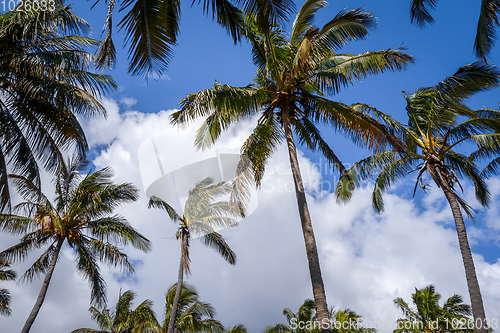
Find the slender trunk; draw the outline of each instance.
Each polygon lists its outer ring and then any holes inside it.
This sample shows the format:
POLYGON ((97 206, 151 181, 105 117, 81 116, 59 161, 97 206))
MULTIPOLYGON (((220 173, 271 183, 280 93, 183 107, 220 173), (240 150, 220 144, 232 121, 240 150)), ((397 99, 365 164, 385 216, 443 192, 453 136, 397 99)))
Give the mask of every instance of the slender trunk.
POLYGON ((62 246, 64 239, 58 240, 50 263, 43 282, 39 295, 35 304, 21 332, 22 333, 28 333, 30 330, 39 312, 44 301, 53 272, 57 261, 58 255, 62 246))
POLYGON ((481 293, 475 270, 473 259, 469 245, 465 226, 459 204, 456 199, 454 192, 446 182, 441 181, 441 178, 432 165, 428 165, 428 170, 434 180, 442 189, 450 205, 456 226, 460 248, 465 269, 466 277, 471 303, 474 321, 477 326, 476 332, 481 333, 487 333, 486 325, 485 314, 481 293))
POLYGON ((174 333, 174 328, 176 317, 177 309, 179 301, 182 288, 183 281, 184 261, 183 259, 185 255, 185 244, 187 240, 188 235, 181 229, 181 256, 176 291, 173 302, 169 321, 167 333, 174 333))
POLYGON ((284 108, 282 115, 283 122, 288 148, 290 163, 294 181, 298 207, 305 244, 308 261, 313 293, 316 309, 317 318, 320 324, 320 333, 331 333, 329 315, 321 272, 318 253, 312 224, 308 208, 303 184, 297 157, 296 149, 291 128, 289 117, 289 111, 284 108))

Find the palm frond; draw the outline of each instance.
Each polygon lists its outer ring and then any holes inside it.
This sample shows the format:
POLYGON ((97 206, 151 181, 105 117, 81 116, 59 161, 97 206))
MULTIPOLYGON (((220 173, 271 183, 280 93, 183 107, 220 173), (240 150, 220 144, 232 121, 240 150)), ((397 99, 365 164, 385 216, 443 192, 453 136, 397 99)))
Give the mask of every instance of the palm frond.
POLYGON ((500 3, 498 0, 482 0, 481 5, 480 14, 477 27, 477 31, 474 46, 476 56, 486 61, 486 57, 490 52, 494 44, 496 38, 495 25, 499 25, 500 3))
POLYGON ((412 24, 415 20, 417 25, 423 26, 427 23, 433 23, 434 20, 429 12, 429 9, 434 9, 438 0, 412 0, 411 5, 410 14, 411 22, 412 24))
POLYGON ((365 36, 368 35, 368 29, 374 27, 376 23, 374 16, 370 13, 365 11, 361 8, 351 10, 344 10, 340 12, 329 22, 321 29, 316 37, 315 45, 320 51, 320 53, 328 54, 322 50, 338 50, 349 41, 360 39, 364 39, 365 36))
POLYGON ((162 11, 163 1, 159 0, 146 0, 142 1, 125 0, 122 2, 121 11, 131 6, 133 6, 118 24, 120 30, 124 29, 125 35, 125 44, 129 45, 129 56, 130 58, 128 71, 134 75, 147 75, 156 74, 161 75, 166 69, 172 57, 172 47, 176 42, 176 36, 172 34, 172 26, 168 27, 168 22, 172 20, 172 17, 166 17, 167 12, 162 11))
POLYGON ((207 234, 200 238, 201 242, 205 245, 210 247, 220 254, 229 264, 236 265, 236 255, 231 249, 223 237, 218 232, 212 232, 207 234))
POLYGON ((165 210, 173 222, 179 221, 182 219, 181 218, 174 209, 173 207, 163 200, 155 196, 151 196, 148 202, 148 208, 159 208, 165 210))

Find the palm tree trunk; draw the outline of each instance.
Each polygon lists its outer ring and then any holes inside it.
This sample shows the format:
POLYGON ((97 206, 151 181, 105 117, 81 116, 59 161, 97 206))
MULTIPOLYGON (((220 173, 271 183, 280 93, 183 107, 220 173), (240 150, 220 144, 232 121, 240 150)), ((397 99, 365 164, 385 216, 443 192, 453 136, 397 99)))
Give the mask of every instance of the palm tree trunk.
POLYGON ((432 165, 428 165, 427 169, 435 182, 441 187, 450 205, 456 226, 460 248, 465 269, 466 277, 471 303, 474 321, 474 322, 478 327, 475 332, 482 333, 486 333, 487 331, 486 327, 485 313, 480 289, 475 270, 473 259, 469 245, 465 226, 459 204, 456 199, 454 192, 450 187, 447 182, 441 180, 442 178, 434 168, 432 165))
POLYGON ((181 228, 181 256, 176 291, 173 302, 171 312, 168 326, 167 333, 174 333, 174 328, 175 322, 177 309, 179 301, 182 288, 183 280, 184 263, 185 257, 185 248, 187 241, 188 235, 181 228))
POLYGON ((45 298, 48 288, 58 257, 61 248, 64 241, 63 237, 62 239, 58 240, 50 263, 43 282, 39 295, 35 304, 21 332, 22 333, 28 333, 30 330, 40 310, 45 298))
POLYGON ((316 309, 317 318, 320 324, 320 333, 331 333, 331 329, 329 323, 329 315, 321 272, 318 253, 314 233, 310 216, 306 200, 305 192, 299 167, 296 149, 291 128, 288 109, 282 108, 282 117, 288 148, 290 163, 294 181, 297 200, 299 212, 309 266, 310 276, 312 284, 314 298, 316 309))

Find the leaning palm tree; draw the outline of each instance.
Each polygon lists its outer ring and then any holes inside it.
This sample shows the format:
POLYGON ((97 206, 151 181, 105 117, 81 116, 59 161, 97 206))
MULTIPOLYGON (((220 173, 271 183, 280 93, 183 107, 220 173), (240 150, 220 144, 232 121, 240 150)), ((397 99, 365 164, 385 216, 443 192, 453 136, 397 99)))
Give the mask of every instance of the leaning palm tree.
POLYGON ((225 260, 234 265, 236 262, 236 256, 224 239, 220 234, 214 231, 214 228, 221 227, 233 226, 237 224, 236 218, 240 217, 240 214, 236 214, 230 205, 228 201, 216 201, 223 195, 228 195, 231 191, 231 185, 223 182, 214 185, 212 179, 209 177, 197 183, 189 192, 182 216, 177 213, 168 203, 155 196, 151 197, 148 204, 148 208, 160 208, 166 210, 172 221, 179 223, 179 228, 176 235, 177 239, 181 239, 181 254, 177 285, 169 320, 168 333, 174 332, 175 318, 182 286, 183 283, 184 271, 187 275, 190 271, 190 264, 189 250, 191 238, 200 236, 202 243, 212 248, 221 254, 225 260))
MULTIPOLYGON (((474 49, 477 57, 481 58, 486 62, 486 57, 490 52, 494 44, 496 38, 495 25, 499 26, 500 0, 481 0, 480 12, 477 27, 476 35, 474 45, 474 49)), ((410 14, 411 18, 411 22, 416 21, 417 25, 422 26, 428 23, 433 23, 434 19, 428 10, 435 8, 438 0, 411 0, 411 9, 410 14)))
POLYGON ((175 313, 174 319, 175 323, 175 328, 173 332, 177 333, 190 332, 201 332, 224 333, 224 327, 219 321, 214 319, 215 311, 211 305, 200 301, 196 292, 192 287, 183 284, 178 302, 178 306, 177 310, 173 310, 173 304, 177 291, 177 285, 171 286, 166 295, 166 301, 163 322, 158 321, 155 317, 145 328, 147 332, 154 333, 167 333, 170 327, 171 313, 175 313))
MULTIPOLYGON (((11 314, 11 310, 9 306, 11 299, 10 292, 6 289, 0 287, 0 314, 8 316, 12 315, 11 314)), ((15 280, 16 276, 16 272, 8 268, 11 266, 5 261, 0 261, 0 281, 8 281, 15 280)))
POLYGON ((28 333, 44 301, 53 272, 65 242, 73 249, 76 257, 77 271, 91 283, 91 302, 103 306, 106 301, 106 287, 98 265, 98 261, 121 267, 125 273, 133 273, 134 269, 127 255, 117 245, 130 245, 146 252, 150 249, 150 242, 133 228, 124 218, 118 215, 111 215, 116 208, 122 204, 138 200, 138 189, 129 183, 115 184, 111 181, 112 173, 108 167, 82 176, 77 169, 82 166, 81 158, 76 158, 61 167, 55 178, 55 198, 54 203, 45 196, 39 187, 27 178, 17 175, 11 175, 11 179, 25 201, 15 206, 13 214, 0 214, 0 230, 15 235, 23 235, 20 242, 0 253, 0 260, 8 260, 14 262, 25 260, 30 252, 45 246, 44 252, 23 275, 20 280, 30 282, 39 275, 46 274, 37 300, 21 332, 28 333))
MULTIPOLYGON (((324 0, 307 0, 295 18, 290 36, 277 25, 272 25, 272 29, 260 31, 258 19, 251 15, 246 16, 245 35, 253 46, 253 58, 258 70, 254 82, 246 87, 234 87, 217 83, 213 87, 188 96, 181 101, 181 109, 172 115, 172 124, 183 124, 200 117, 207 117, 196 137, 195 145, 200 149, 210 148, 220 136, 231 124, 251 116, 259 115, 258 123, 242 148, 242 159, 238 167, 239 171, 247 169, 246 160, 253 173, 253 177, 258 187, 264 174, 265 166, 271 155, 284 139, 286 139, 304 237, 314 297, 319 320, 328 319, 328 311, 316 244, 299 167, 293 129, 299 141, 313 151, 318 150, 339 170, 344 170, 339 159, 321 135, 316 124, 327 124, 342 132, 356 143, 378 150, 383 148, 384 144, 390 140, 390 129, 383 126, 367 113, 368 108, 363 104, 347 105, 327 99, 324 95, 337 93, 341 88, 369 75, 392 70, 401 70, 414 60, 411 56, 397 50, 386 50, 355 55, 337 53, 338 49, 349 41, 364 38, 368 33, 368 28, 374 26, 374 19, 371 14, 360 9, 342 11, 321 29, 314 27, 312 21, 317 11, 327 5, 324 0)), ((246 180, 244 176, 236 179, 232 203, 244 202, 246 180)), ((378 116, 385 117, 381 112, 378 116)))
POLYGON ((415 289, 415 293, 412 296, 413 308, 401 298, 396 298, 393 304, 403 312, 404 317, 397 320, 396 328, 392 333, 434 333, 447 332, 456 333, 460 332, 465 333, 474 333, 474 329, 468 328, 471 312, 471 306, 464 304, 461 295, 454 295, 447 299, 442 307, 439 304, 441 295, 436 292, 434 285, 430 285, 422 289, 415 289))
POLYGON ((149 300, 144 301, 133 310, 131 308, 136 294, 130 290, 129 290, 120 295, 114 310, 110 310, 105 308, 100 311, 95 307, 91 307, 88 311, 91 313, 92 319, 96 321, 100 329, 82 328, 72 331, 72 333, 129 333, 142 332, 143 327, 147 326, 149 322, 155 318, 155 314, 152 308, 153 303, 149 300))
MULTIPOLYGON (((397 127, 407 147, 403 150, 390 150, 376 154, 356 163, 339 182, 336 193, 341 200, 348 200, 352 194, 352 190, 366 180, 376 175, 372 201, 375 208, 379 213, 384 209, 382 194, 396 181, 413 171, 419 170, 414 190, 414 194, 419 184, 425 191, 427 184, 423 177, 427 172, 431 179, 443 192, 451 208, 456 228, 467 280, 474 318, 478 324, 485 325, 485 316, 483 303, 464 224, 462 210, 472 218, 473 210, 457 193, 457 187, 462 188, 458 177, 463 177, 472 181, 475 187, 476 197, 482 206, 487 206, 490 198, 484 179, 480 174, 475 161, 500 151, 500 112, 492 110, 471 110, 463 102, 474 93, 499 85, 500 79, 500 72, 494 67, 478 63, 462 66, 453 76, 433 87, 422 88, 410 96, 405 96, 407 102, 408 126, 391 124, 397 127), (469 157, 461 153, 457 150, 466 143, 474 144, 479 148, 469 157)), ((478 332, 485 332, 485 327, 478 328, 478 332)), ((499 168, 492 165, 493 171, 499 168)))
POLYGON ((96 74, 92 73, 94 56, 85 50, 89 47, 97 45, 98 41, 85 37, 91 29, 87 22, 72 13, 69 6, 58 6, 52 11, 43 11, 42 5, 40 10, 19 10, 0 15, 0 212, 10 206, 10 194, 8 180, 8 170, 25 177, 39 186, 40 178, 38 169, 42 166, 50 172, 56 172, 63 162, 62 151, 73 146, 83 155, 88 148, 85 136, 76 115, 92 116, 105 115, 105 110, 98 98, 105 92, 116 87, 115 82, 107 75, 96 74))

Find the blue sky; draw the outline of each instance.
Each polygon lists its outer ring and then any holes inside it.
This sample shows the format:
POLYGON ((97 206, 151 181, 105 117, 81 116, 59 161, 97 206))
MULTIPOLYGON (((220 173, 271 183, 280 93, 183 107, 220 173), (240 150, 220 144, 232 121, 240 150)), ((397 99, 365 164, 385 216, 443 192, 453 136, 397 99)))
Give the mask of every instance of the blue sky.
MULTIPOLYGON (((370 206, 369 185, 359 191, 348 206, 338 206, 331 194, 322 192, 319 183, 333 181, 338 177, 314 169, 314 163, 322 163, 321 157, 302 148, 300 161, 309 195, 308 199, 316 234, 329 305, 344 308, 349 307, 372 321, 395 321, 399 314, 391 302, 396 297, 409 298, 414 289, 434 283, 445 299, 458 292, 468 301, 466 283, 451 214, 441 193, 433 190, 427 197, 420 192, 412 200, 413 174, 386 195, 387 212, 377 217, 370 206)), ((203 14, 201 6, 185 1, 182 5, 181 33, 168 70, 160 80, 147 80, 127 74, 127 53, 121 48, 122 38, 115 27, 115 42, 118 52, 118 66, 110 72, 119 84, 119 90, 107 96, 104 101, 109 113, 108 120, 81 120, 91 145, 94 167, 110 166, 116 170, 116 182, 132 182, 141 187, 139 145, 155 135, 163 135, 162 148, 167 153, 172 146, 187 152, 175 157, 188 159, 196 124, 181 132, 168 125, 168 115, 187 94, 211 87, 215 81, 241 87, 252 80, 254 72, 249 45, 245 42, 235 45, 222 28, 203 14)), ((266 180, 271 190, 258 192, 258 209, 238 226, 224 232, 238 256, 238 264, 232 267, 194 241, 192 247, 192 274, 187 281, 197 287, 203 301, 212 303, 224 325, 246 324, 250 332, 261 332, 265 326, 283 322, 282 309, 289 306, 295 312, 305 299, 312 297, 294 193, 281 190, 276 184, 290 182, 290 175, 270 172, 287 166, 286 150, 279 148, 270 164, 266 180)), ((332 2, 318 13, 316 23, 320 27, 343 9, 364 8, 378 17, 378 25, 365 40, 348 43, 341 51, 347 53, 358 53, 405 46, 417 61, 405 71, 371 76, 330 98, 349 104, 357 102, 367 103, 405 123, 405 102, 401 91, 411 93, 421 87, 434 85, 456 71, 460 66, 476 61, 472 50, 479 9, 478 1, 440 1, 433 13, 436 22, 421 29, 409 23, 409 0, 392 1, 353 0, 332 2)), ((177 277, 178 243, 171 238, 175 233, 175 227, 162 211, 147 210, 144 193, 137 203, 121 208, 120 212, 153 242, 153 252, 146 255, 130 250, 132 259, 140 263, 134 279, 127 279, 111 268, 102 268, 108 284, 109 305, 115 304, 119 290, 132 289, 138 293, 137 304, 146 298, 153 299, 158 315, 163 311, 163 292, 177 277)), ((34 326, 35 332, 51 326, 54 332, 68 332, 78 327, 95 327, 87 313, 89 294, 88 286, 74 271, 71 251, 67 249, 57 268, 46 301, 34 326), (49 314, 65 309, 67 315, 54 323, 49 314), (75 298, 67 298, 67 288, 71 288, 75 298)), ((500 318, 500 213, 497 208, 500 197, 500 179, 493 179, 490 183, 494 199, 491 208, 478 215, 477 226, 466 220, 488 317, 500 318)), ((41 280, 28 285, 7 284, 13 295, 13 317, 0 319, 7 331, 19 330, 36 298, 41 280)), ((347 140, 323 127, 322 133, 344 163, 349 165, 368 155, 368 151, 356 147, 347 140)), ((99 38, 106 10, 104 2, 89 10, 94 1, 80 1, 75 6, 76 12, 93 26, 93 37, 99 38)), ((237 150, 250 131, 254 120, 248 119, 221 139, 221 144, 237 150)), ((500 88, 478 94, 468 102, 472 108, 488 107, 498 108, 500 92, 500 88)), ((488 59, 493 64, 500 62, 500 48, 498 44, 488 59)), ((466 185, 464 197, 474 203, 471 185, 466 185)), ((14 244, 16 239, 0 235, 2 244, 14 244)), ((16 265, 15 269, 21 273, 32 262, 29 258, 25 265, 16 265)), ((50 176, 45 175, 47 191, 51 191, 50 176)), ((121 14, 117 13, 114 22, 118 22, 121 14)))

